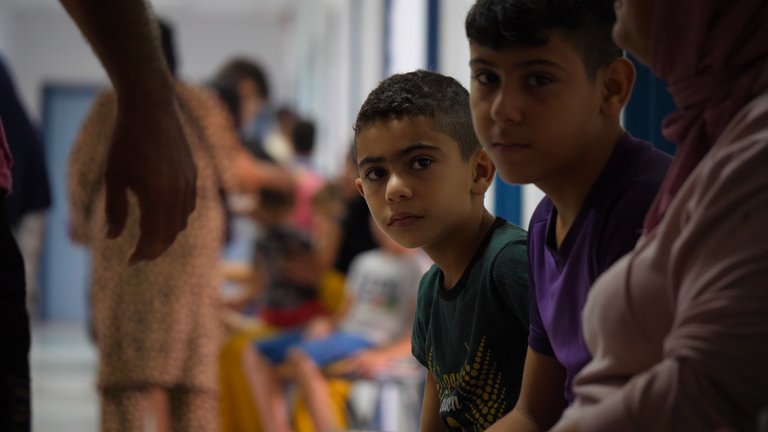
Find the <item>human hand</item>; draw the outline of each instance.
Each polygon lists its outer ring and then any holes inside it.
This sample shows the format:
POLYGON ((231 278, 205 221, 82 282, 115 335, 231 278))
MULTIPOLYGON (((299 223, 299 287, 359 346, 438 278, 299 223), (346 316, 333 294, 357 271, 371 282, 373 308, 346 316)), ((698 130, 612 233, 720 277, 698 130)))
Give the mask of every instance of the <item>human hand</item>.
POLYGON ((118 96, 118 108, 116 122, 107 156, 105 169, 106 211, 109 238, 117 238, 123 231, 127 223, 129 204, 127 193, 128 188, 137 196, 140 213, 140 236, 129 259, 129 265, 156 259, 172 245, 178 234, 186 228, 188 217, 195 210, 197 171, 178 113, 175 98, 159 103, 155 101, 121 101, 118 96))
POLYGON ((321 316, 322 317, 317 317, 310 321, 303 333, 304 339, 310 340, 327 339, 334 330, 334 326, 331 320, 327 317, 321 316))

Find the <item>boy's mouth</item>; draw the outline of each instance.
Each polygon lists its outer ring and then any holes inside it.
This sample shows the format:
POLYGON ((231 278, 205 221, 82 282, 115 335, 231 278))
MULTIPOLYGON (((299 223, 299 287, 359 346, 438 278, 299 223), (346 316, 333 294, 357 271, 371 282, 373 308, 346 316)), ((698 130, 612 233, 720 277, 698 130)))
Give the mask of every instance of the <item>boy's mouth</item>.
POLYGON ((493 143, 492 147, 497 150, 503 152, 517 152, 528 149, 531 147, 528 145, 515 142, 510 142, 498 141, 493 143))
POLYGON ((400 212, 392 215, 389 220, 389 225, 398 228, 402 228, 410 226, 417 222, 422 216, 414 213, 406 212, 400 212))

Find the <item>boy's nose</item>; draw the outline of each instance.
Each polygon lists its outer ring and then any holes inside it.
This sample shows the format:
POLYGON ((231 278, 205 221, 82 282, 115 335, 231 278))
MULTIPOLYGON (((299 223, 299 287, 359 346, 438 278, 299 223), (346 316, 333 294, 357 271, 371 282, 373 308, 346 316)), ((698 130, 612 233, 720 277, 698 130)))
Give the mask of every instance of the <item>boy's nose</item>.
POLYGON ((498 124, 502 124, 510 122, 514 123, 518 123, 522 122, 523 117, 520 97, 502 87, 500 88, 493 101, 490 112, 492 119, 498 124))
POLYGON ((392 202, 397 202, 401 200, 410 198, 412 194, 411 190, 403 179, 396 175, 391 174, 387 186, 386 195, 387 201, 392 202))

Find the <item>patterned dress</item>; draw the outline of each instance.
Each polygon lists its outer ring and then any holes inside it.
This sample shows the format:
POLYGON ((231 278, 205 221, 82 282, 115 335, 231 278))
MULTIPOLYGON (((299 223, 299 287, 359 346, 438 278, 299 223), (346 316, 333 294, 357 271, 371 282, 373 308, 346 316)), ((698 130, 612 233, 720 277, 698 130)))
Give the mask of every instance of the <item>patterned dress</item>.
MULTIPOLYGON (((83 125, 70 157, 69 172, 69 194, 72 236, 92 250, 92 300, 94 324, 100 356, 98 387, 104 396, 159 387, 213 395, 214 403, 217 392, 217 359, 220 343, 218 290, 221 280, 218 264, 224 235, 225 221, 220 190, 232 190, 236 184, 232 168, 239 143, 232 121, 219 99, 208 90, 177 84, 177 91, 183 125, 198 169, 196 209, 189 218, 187 229, 178 236, 174 244, 158 260, 133 266, 127 266, 127 259, 139 235, 139 215, 136 198, 129 191, 130 211, 126 229, 117 240, 106 239, 105 200, 103 174, 106 152, 116 116, 116 95, 110 90, 99 95, 83 125)), ((122 406, 129 402, 127 398, 116 403, 122 406)), ((211 416, 219 412, 214 405, 211 416)), ((105 425, 115 420, 104 419, 105 425)), ((109 409, 102 413, 109 417, 109 409)), ((211 430, 212 426, 199 429, 211 430)))

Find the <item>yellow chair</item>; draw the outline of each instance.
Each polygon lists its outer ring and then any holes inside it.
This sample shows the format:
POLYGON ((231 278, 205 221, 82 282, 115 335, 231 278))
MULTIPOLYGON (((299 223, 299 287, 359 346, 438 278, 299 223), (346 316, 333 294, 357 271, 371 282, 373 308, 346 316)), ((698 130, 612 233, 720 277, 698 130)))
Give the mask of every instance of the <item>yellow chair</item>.
MULTIPOLYGON (((242 350, 255 339, 263 338, 276 333, 280 329, 266 325, 261 328, 235 335, 226 342, 221 350, 219 368, 221 400, 220 398, 222 429, 223 432, 261 432, 260 422, 241 365, 242 350)), ((344 300, 344 274, 332 271, 325 274, 321 282, 319 297, 321 304, 329 311, 336 310, 344 300)), ((340 425, 346 426, 346 402, 351 386, 351 382, 341 379, 332 379, 331 388, 340 425)), ((313 432, 311 419, 305 406, 299 401, 296 407, 294 417, 297 432, 313 432)))

